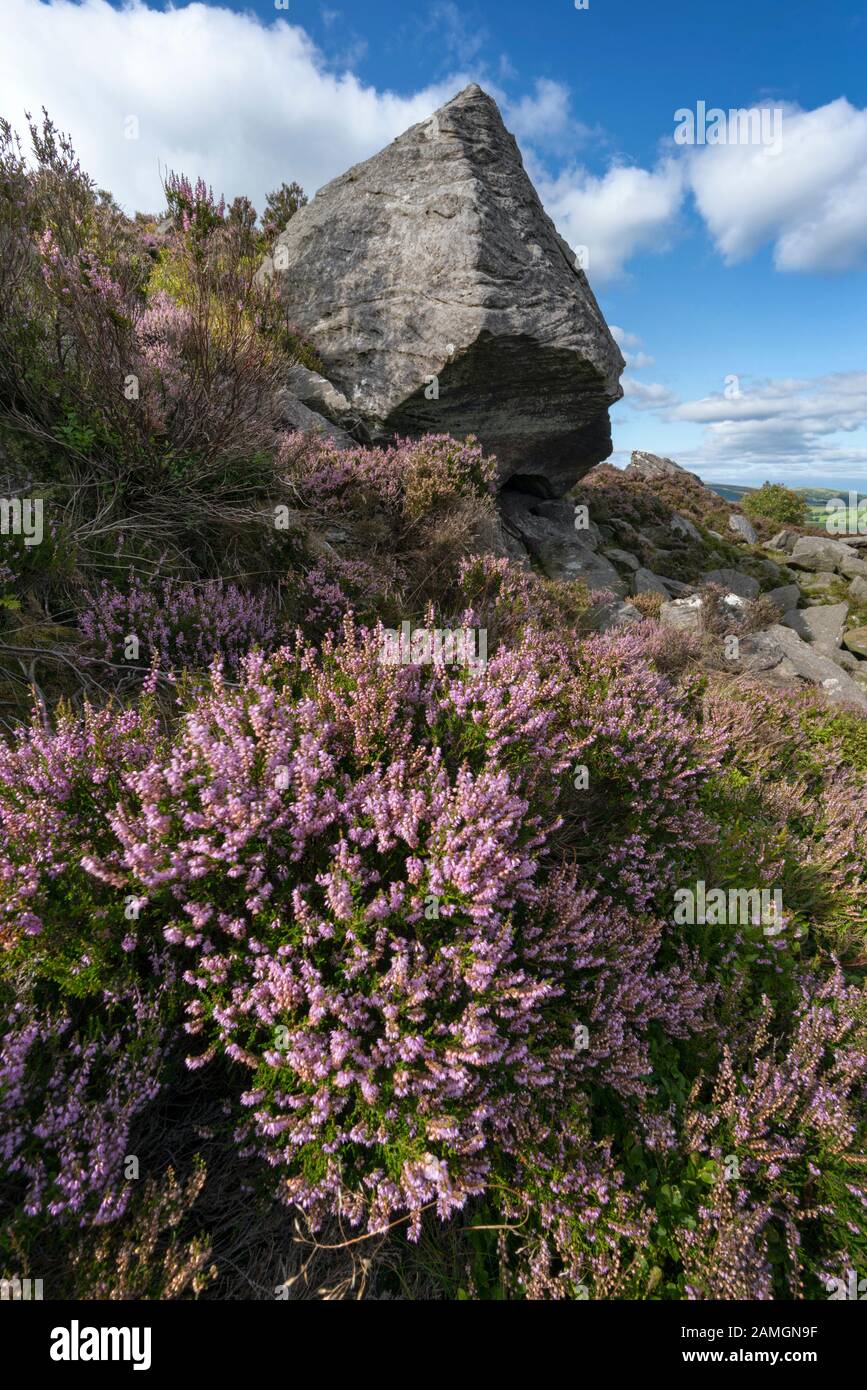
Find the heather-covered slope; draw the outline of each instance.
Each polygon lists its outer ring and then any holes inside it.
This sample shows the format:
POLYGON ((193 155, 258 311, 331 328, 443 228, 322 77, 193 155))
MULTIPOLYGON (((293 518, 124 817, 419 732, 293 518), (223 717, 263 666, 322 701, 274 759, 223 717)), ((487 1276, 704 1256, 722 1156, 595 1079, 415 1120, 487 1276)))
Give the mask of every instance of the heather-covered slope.
POLYGON ((775 537, 772 550, 748 542, 674 464, 662 484, 602 468, 565 501, 497 487, 497 460, 476 440, 437 432, 381 447, 286 426, 287 398, 339 414, 342 401, 253 268, 274 242, 248 205, 221 206, 204 186, 169 178, 166 217, 129 220, 94 190, 50 125, 35 131, 35 173, 4 130, 0 152, 0 450, 7 477, 0 622, 4 735, 0 749, 0 1264, 8 1276, 42 1278, 47 1298, 818 1299, 865 1262, 863 1173, 867 890, 867 726, 861 709, 828 686, 822 660, 857 686, 857 548, 827 549, 827 537, 775 537))

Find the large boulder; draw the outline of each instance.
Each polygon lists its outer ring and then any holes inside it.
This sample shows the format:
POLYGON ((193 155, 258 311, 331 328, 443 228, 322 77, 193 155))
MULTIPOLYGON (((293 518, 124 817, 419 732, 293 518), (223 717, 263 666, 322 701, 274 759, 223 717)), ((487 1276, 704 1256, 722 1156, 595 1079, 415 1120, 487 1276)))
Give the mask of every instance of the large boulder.
POLYGON ((867 710, 867 695, 838 664, 829 657, 804 641, 796 632, 783 625, 775 625, 762 634, 756 634, 758 638, 771 639, 781 648, 784 656, 798 677, 822 688, 832 703, 850 703, 867 710))
POLYGON ((845 542, 828 538, 813 536, 803 536, 796 541, 789 558, 788 565, 807 570, 821 572, 831 572, 839 569, 844 560, 857 560, 855 553, 845 542))
POLYGON ((834 605, 818 605, 806 609, 789 612, 782 620, 784 625, 791 628, 806 641, 811 643, 827 655, 831 654, 829 650, 841 647, 849 607, 848 603, 842 602, 834 605))
POLYGON ((472 433, 499 459, 502 483, 511 479, 518 490, 556 498, 612 451, 608 407, 622 396, 619 378, 625 364, 575 256, 547 216, 494 100, 474 84, 380 152, 329 183, 291 219, 259 273, 276 276, 288 320, 314 342, 331 381, 368 425, 374 440, 429 432, 472 433))

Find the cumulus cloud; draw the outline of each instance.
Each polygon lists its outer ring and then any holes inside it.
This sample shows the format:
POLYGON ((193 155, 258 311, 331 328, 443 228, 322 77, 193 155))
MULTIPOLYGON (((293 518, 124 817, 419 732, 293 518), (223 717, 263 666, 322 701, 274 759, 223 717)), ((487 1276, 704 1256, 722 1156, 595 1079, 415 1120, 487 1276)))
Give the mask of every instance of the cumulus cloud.
MULTIPOLYGON (((480 54, 487 36, 453 0, 440 0, 428 14, 446 62, 463 65, 408 96, 376 89, 353 73, 351 52, 326 57, 300 26, 278 16, 266 23, 254 15, 199 3, 159 10, 134 0, 117 9, 106 0, 4 0, 5 29, 16 41, 0 47, 0 85, 4 113, 20 128, 25 108, 37 113, 44 103, 60 127, 69 131, 86 168, 129 209, 156 210, 161 200, 160 171, 168 167, 202 175, 229 198, 244 191, 260 207, 266 190, 296 178, 310 193, 429 114, 469 80, 480 80, 501 102, 507 124, 522 142, 528 167, 551 214, 572 247, 588 247, 590 276, 597 285, 618 278, 635 255, 666 251, 677 237, 690 198, 723 259, 734 263, 771 244, 777 268, 784 271, 846 270, 867 260, 867 113, 841 98, 813 111, 784 107, 782 143, 776 151, 757 145, 676 146, 672 136, 658 163, 645 169, 616 159, 602 174, 574 161, 574 151, 593 137, 598 147, 606 143, 604 132, 586 127, 572 112, 568 87, 545 77, 512 101, 487 74, 480 54), (542 161, 566 155, 574 162, 554 177, 542 161)), ((340 12, 323 7, 326 23, 340 12)), ((499 77, 513 78, 506 65, 499 77)))
POLYGON ((611 333, 620 348, 627 367, 636 370, 653 364, 655 359, 643 351, 642 339, 636 335, 623 329, 616 325, 609 325, 611 333))
POLYGON ((660 252, 668 249, 675 234, 677 215, 683 202, 684 186, 683 170, 674 159, 665 159, 653 170, 614 164, 603 176, 596 176, 581 168, 563 172, 557 178, 541 180, 539 190, 547 209, 565 238, 575 248, 583 246, 589 250, 588 269, 593 282, 611 280, 621 274, 627 260, 639 252, 660 252))
POLYGON ((460 74, 405 98, 364 84, 350 71, 336 72, 302 29, 281 19, 266 25, 252 15, 197 3, 159 12, 136 0, 117 11, 105 0, 50 0, 4 0, 4 26, 17 42, 0 46, 0 82, 4 114, 19 128, 26 108, 37 114, 44 104, 60 127, 69 131, 84 167, 128 209, 154 210, 161 204, 160 166, 201 175, 229 197, 244 192, 261 208, 265 192, 284 181, 298 180, 309 192, 383 146, 450 97, 464 79, 460 74), (127 138, 130 116, 137 119, 138 139, 127 138))
POLYGON ((690 422, 704 426, 700 459, 707 469, 715 464, 734 464, 746 471, 766 469, 769 464, 800 473, 825 474, 840 467, 859 468, 867 461, 867 371, 852 371, 808 379, 777 379, 757 383, 732 400, 720 394, 680 404, 662 414, 670 422, 690 422))
POLYGON ((867 110, 860 110, 842 98, 809 112, 790 106, 782 107, 782 138, 777 148, 751 144, 709 145, 686 149, 687 177, 699 211, 720 253, 728 263, 744 259, 766 244, 773 244, 774 264, 783 271, 840 271, 859 265, 867 252, 867 110))
POLYGON ((577 144, 583 144, 591 136, 602 139, 602 133, 577 120, 572 113, 570 94, 566 85, 543 77, 535 82, 533 94, 524 95, 518 101, 503 101, 507 125, 519 141, 546 151, 561 153, 574 150, 577 144))
POLYGON ((677 404, 678 397, 671 389, 659 383, 646 383, 625 375, 621 379, 625 400, 634 410, 657 411, 673 407, 677 404))

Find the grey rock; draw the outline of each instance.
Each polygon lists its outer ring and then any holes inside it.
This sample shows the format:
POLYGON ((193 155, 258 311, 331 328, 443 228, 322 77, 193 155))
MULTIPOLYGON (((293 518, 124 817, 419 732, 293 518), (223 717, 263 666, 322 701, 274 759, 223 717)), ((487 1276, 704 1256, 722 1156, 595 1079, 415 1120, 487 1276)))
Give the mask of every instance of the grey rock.
POLYGON ((662 604, 659 615, 660 622, 667 626, 683 631, 700 631, 702 624, 702 602, 699 596, 695 596, 676 600, 662 604))
POLYGON ((764 596, 774 602, 781 612, 785 614, 797 608, 801 594, 801 590, 797 584, 787 584, 766 592, 764 596))
POLYGON ((278 393, 277 397, 280 419, 286 429, 307 433, 315 433, 323 435, 340 450, 355 447, 356 441, 344 430, 310 409, 283 387, 278 393))
POLYGON ((863 658, 867 658, 867 627, 861 626, 852 629, 844 634, 843 643, 846 649, 863 658))
POLYGON ((790 550, 794 545, 797 538, 797 533, 784 529, 777 533, 768 541, 764 543, 765 548, 786 552, 790 550))
POLYGON ((842 642, 846 619, 849 612, 849 604, 843 602, 831 605, 818 605, 802 610, 791 612, 784 617, 783 624, 796 632, 800 637, 827 653, 827 648, 839 648, 842 642))
MULTIPOLYGON (((530 496, 526 499, 532 506, 533 513, 538 516, 550 518, 551 520, 576 530, 582 543, 595 550, 599 548, 603 538, 601 528, 588 516, 586 525, 576 525, 579 515, 575 503, 562 499, 538 499, 530 496)), ((583 521, 583 512, 580 519, 583 521)))
POLYGON ((754 528, 745 515, 734 513, 729 516, 728 523, 729 529, 738 535, 742 540, 751 545, 756 544, 757 540, 757 534, 754 528))
POLYGON ((811 536, 798 538, 791 551, 788 562, 790 566, 807 570, 827 572, 837 570, 844 558, 856 559, 855 553, 845 543, 828 538, 811 536))
POLYGON ((626 476, 632 476, 652 481, 669 476, 686 476, 701 484, 701 480, 696 474, 684 469, 673 460, 664 456, 659 456, 642 451, 633 451, 629 463, 624 471, 626 476))
MULTIPOLYGON (((755 673, 770 671, 780 666, 784 658, 783 649, 768 631, 744 636, 739 639, 737 665, 741 671, 755 673)), ((796 676, 793 668, 791 675, 796 676)))
POLYGON ((672 596, 666 580, 642 566, 632 576, 633 590, 635 594, 654 592, 661 594, 666 600, 672 596))
POLYGON ((844 555, 838 567, 839 572, 843 575, 850 578, 867 576, 867 561, 857 556, 844 555))
POLYGON ((675 513, 672 516, 669 524, 671 529, 677 534, 682 537, 696 542, 701 543, 702 538, 700 533, 696 526, 690 520, 675 513))
POLYGON ((626 596, 627 586, 610 561, 595 551, 595 543, 586 531, 575 531, 573 509, 570 503, 547 504, 541 499, 508 490, 500 496, 502 529, 520 541, 546 576, 552 579, 584 580, 591 589, 608 590, 618 597, 626 596))
POLYGON ((786 572, 775 561, 763 556, 753 556, 751 563, 759 569, 771 580, 779 582, 784 576, 786 572))
POLYGON ((340 424, 345 417, 352 415, 352 407, 346 396, 324 377, 300 364, 296 364, 288 370, 284 383, 290 392, 309 408, 340 424))
POLYGON ((799 677, 822 688, 832 703, 852 703, 867 711, 867 695, 838 664, 805 642, 790 628, 781 624, 770 627, 764 635, 771 638, 782 648, 784 656, 790 663, 799 677))
POLYGON ((844 648, 838 649, 823 649, 823 654, 830 656, 830 658, 849 672, 853 672, 859 669, 863 663, 851 652, 844 648))
POLYGON ((601 605, 592 612, 590 622, 591 629, 601 632, 605 632, 631 625, 644 620, 643 616, 640 611, 627 601, 617 600, 610 603, 601 605))
POLYGON ((823 602, 826 594, 838 583, 838 579, 834 572, 827 571, 823 572, 805 572, 797 581, 804 595, 812 601, 823 602))
POLYGON ((666 576, 662 576, 662 581, 670 593, 674 597, 681 597, 692 595, 695 591, 695 585, 682 582, 666 576))
POLYGON ((849 591, 853 599, 857 601, 863 602, 867 601, 867 579, 859 576, 853 579, 849 587, 849 591))
POLYGON ((760 590, 759 582, 751 576, 729 567, 724 567, 706 572, 702 577, 705 583, 716 585, 745 599, 751 599, 756 597, 760 590))
POLYGON ((616 547, 610 546, 604 548, 603 554, 616 565, 630 570, 634 572, 640 567, 640 563, 637 557, 630 552, 616 547))
POLYGON ((330 182, 289 221, 260 275, 275 275, 288 319, 312 340, 326 365, 328 377, 367 422, 374 439, 442 431, 460 438, 471 432, 499 459, 501 483, 511 479, 519 490, 556 498, 612 451, 608 408, 623 395, 619 380, 625 364, 574 254, 546 214, 494 100, 474 83, 377 154, 330 182))

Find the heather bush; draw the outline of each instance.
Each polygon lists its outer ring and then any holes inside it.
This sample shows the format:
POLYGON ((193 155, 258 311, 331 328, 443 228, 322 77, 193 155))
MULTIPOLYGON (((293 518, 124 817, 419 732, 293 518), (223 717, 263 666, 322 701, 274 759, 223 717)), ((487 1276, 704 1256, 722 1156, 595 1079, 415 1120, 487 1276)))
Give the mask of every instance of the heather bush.
POLYGON ((273 645, 277 628, 273 600, 264 592, 258 593, 216 580, 199 584, 167 578, 146 580, 132 575, 125 591, 104 582, 88 599, 80 620, 83 635, 96 653, 105 661, 174 670, 208 667, 216 657, 222 659, 229 669, 236 670, 243 655, 253 647, 273 645))
MULTIPOLYGON (((486 667, 384 666, 381 633, 346 622, 342 636, 245 657, 235 684, 215 668, 167 725, 147 693, 136 712, 63 712, 54 732, 38 721, 4 752, 0 773, 4 953, 0 967, 11 1009, 0 1111, 13 1167, 5 1189, 22 1249, 52 1205, 70 1228, 83 1220, 119 1228, 87 1279, 103 1290, 119 1250, 133 1288, 149 1288, 147 1269, 129 1267, 129 1231, 159 1231, 155 1188, 143 1209, 118 1176, 131 1131, 178 1082, 178 1049, 186 1050, 188 1074, 233 1117, 237 1166, 256 1168, 258 1190, 304 1211, 315 1226, 337 1219, 362 1234, 401 1221, 414 1239, 460 1212, 508 1227, 487 1249, 507 1295, 525 1297, 801 1296, 839 1262, 860 1259, 862 1197, 850 1170, 863 1122, 863 1018, 858 993, 833 962, 840 914, 857 920, 863 891, 863 847, 846 798, 824 781, 828 746, 809 734, 817 709, 768 693, 763 716, 689 675, 675 685, 648 658, 651 623, 615 636, 555 640, 530 621, 508 642, 508 617, 540 597, 502 562, 468 562, 463 573, 477 600, 508 615, 486 667), (784 873, 786 910, 804 931, 772 946, 744 930, 675 926, 670 888, 702 873, 712 882, 743 881, 751 849, 772 882, 784 873), (780 772, 766 787, 767 846, 748 815, 768 754, 752 733, 758 722, 773 731, 780 772), (837 914, 810 919, 807 893, 837 914), (729 1156, 739 1159, 738 1182, 723 1181, 729 1156), (92 1145, 111 1158, 93 1170, 92 1145)), ((193 1202, 190 1231, 175 1256, 180 1289, 200 1288, 209 1237, 193 1202)))

